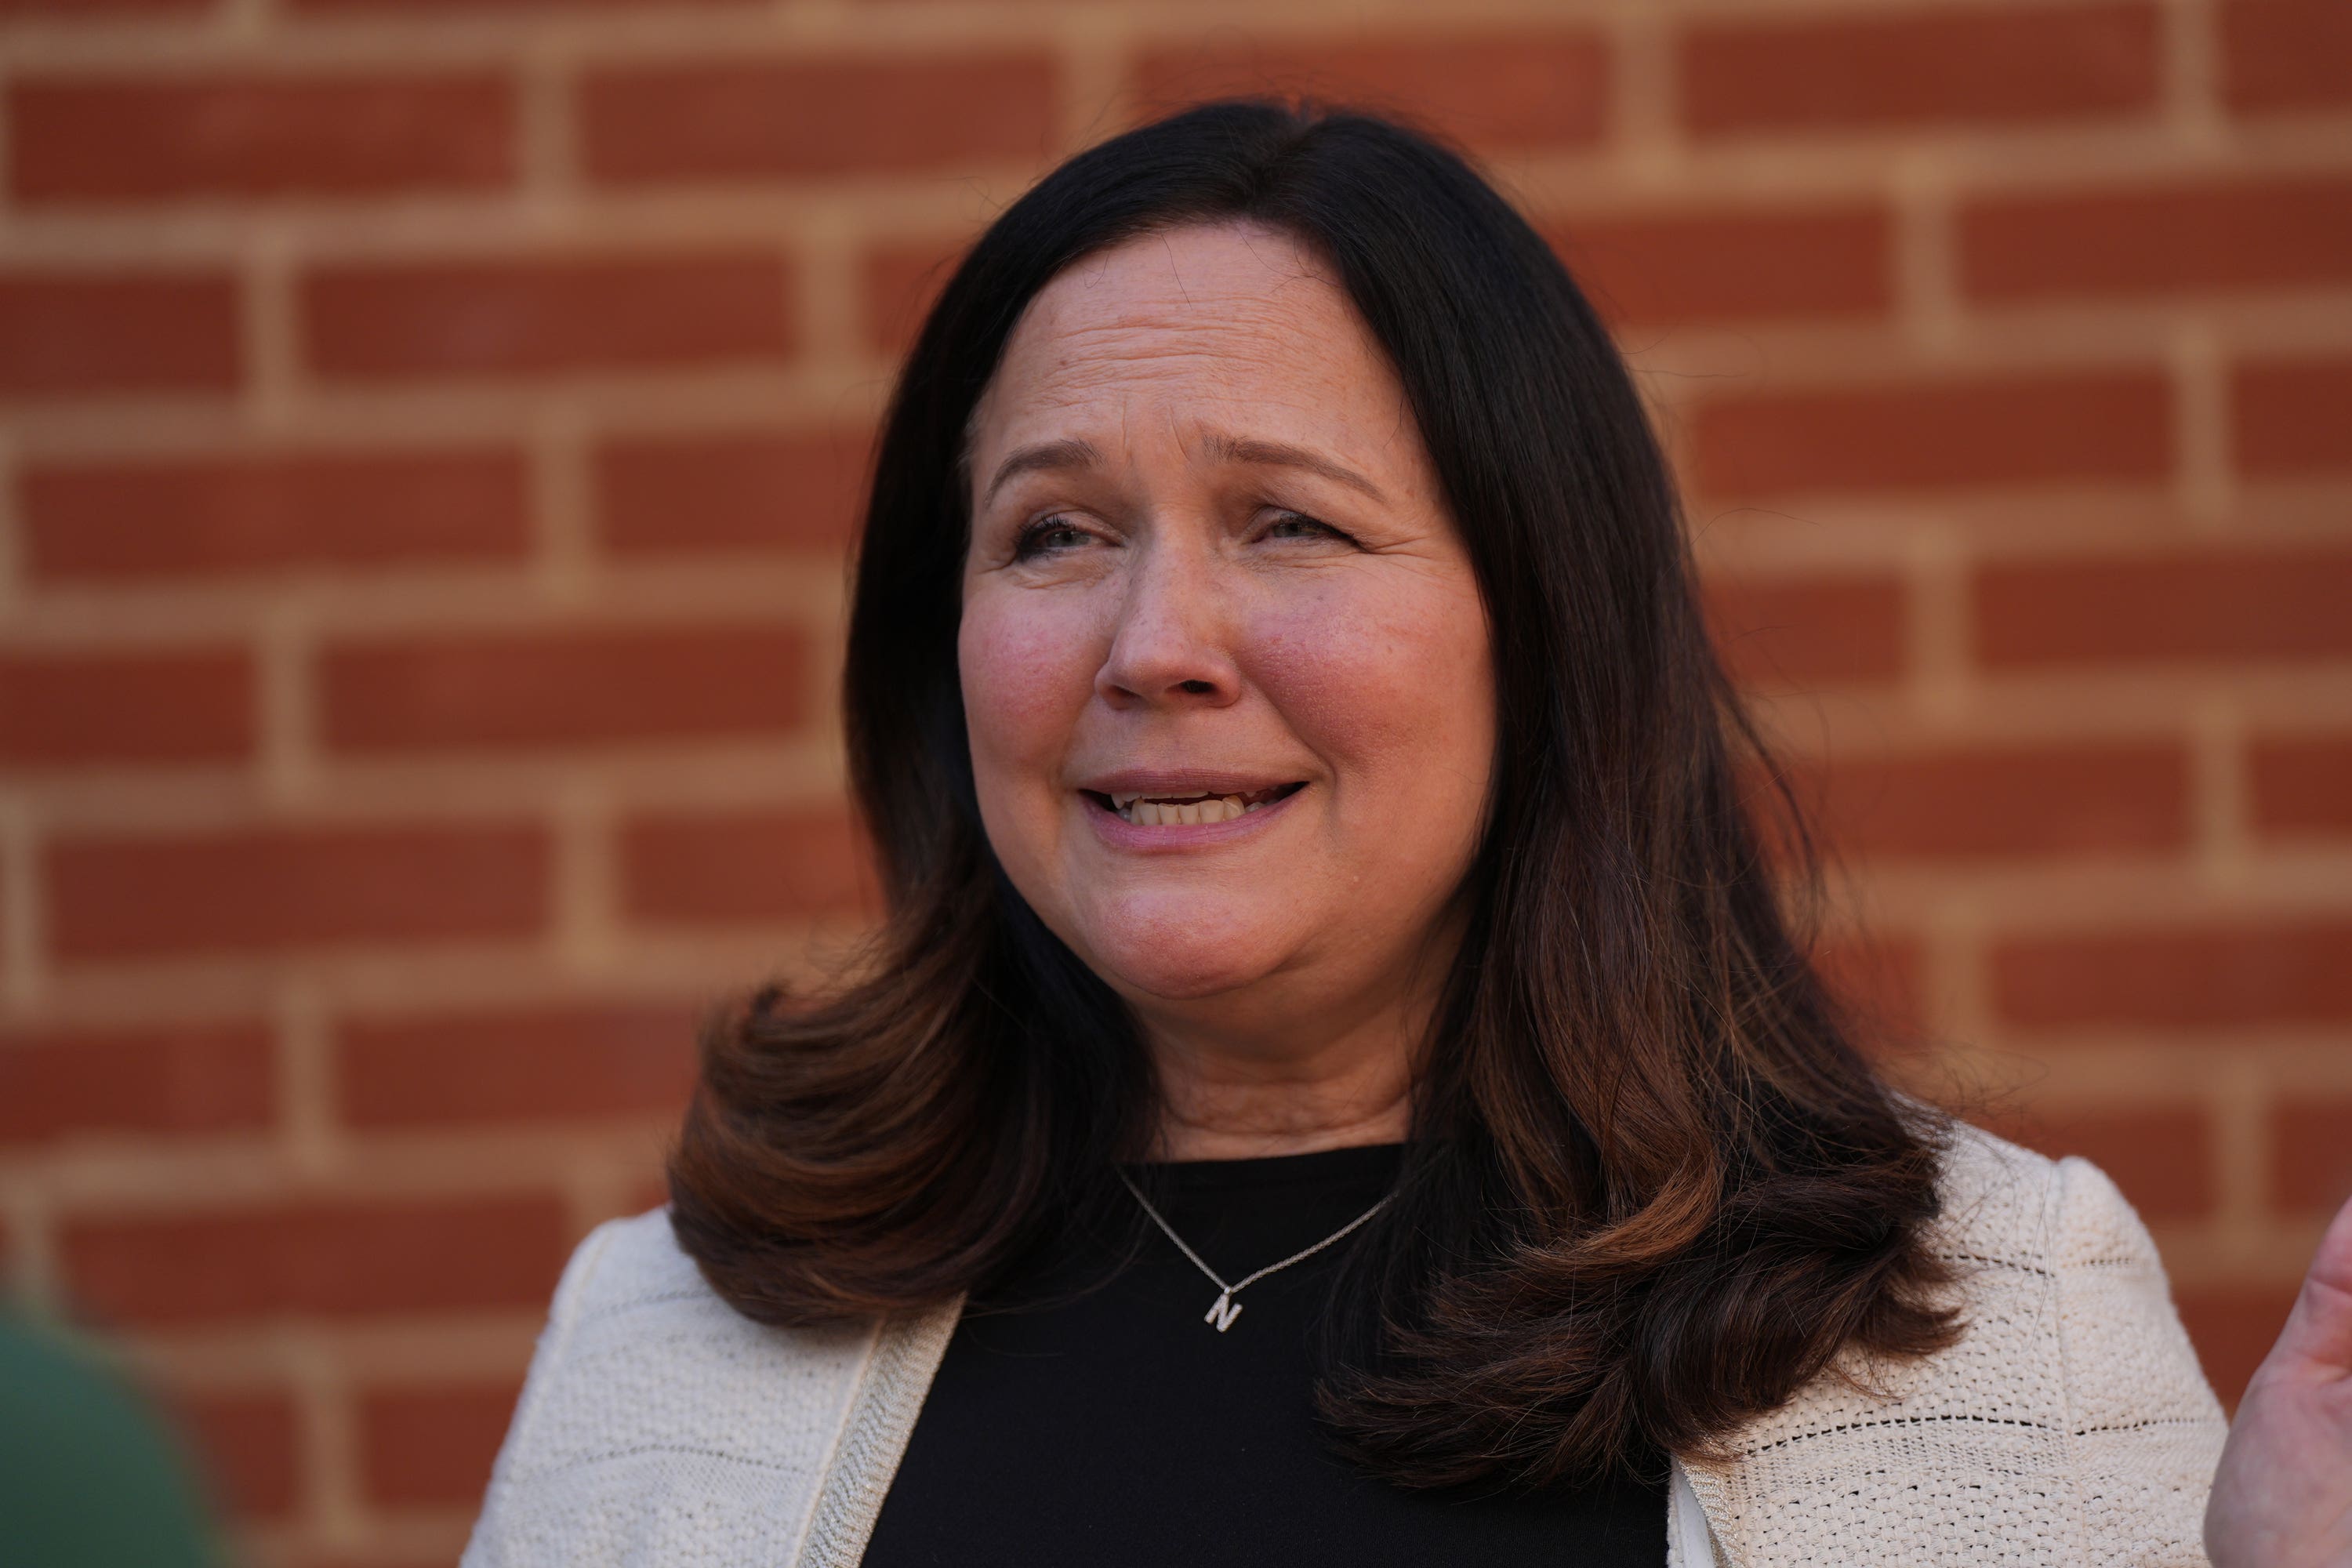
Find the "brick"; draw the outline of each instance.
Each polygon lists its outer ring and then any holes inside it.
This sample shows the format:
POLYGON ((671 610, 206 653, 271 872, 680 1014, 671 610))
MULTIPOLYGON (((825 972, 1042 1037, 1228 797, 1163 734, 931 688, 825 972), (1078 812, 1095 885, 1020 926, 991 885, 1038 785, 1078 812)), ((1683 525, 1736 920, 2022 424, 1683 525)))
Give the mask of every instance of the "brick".
POLYGON ((160 79, 22 79, 13 84, 8 105, 13 191, 23 202, 119 201, 209 196, 371 195, 437 189, 482 189, 509 184, 514 176, 515 107, 506 80, 488 75, 321 75, 299 78, 237 75, 160 79))
POLYGON ((2259 738, 2248 747, 2251 813, 2257 827, 2266 833, 2352 833, 2352 735, 2259 738))
POLYGON ((607 549, 631 556, 707 549, 835 549, 848 544, 861 522, 870 436, 845 430, 799 434, 736 433, 619 439, 601 447, 594 458, 598 539, 607 549))
POLYGON ((116 21, 153 17, 184 18, 199 16, 213 9, 219 0, 0 0, 0 18, 16 19, 116 21))
POLYGON ((543 931, 549 913, 551 852, 545 834, 533 826, 368 825, 364 826, 275 826, 182 836, 92 837, 51 841, 45 868, 52 951, 68 962, 295 951, 339 942, 523 939, 543 931))
POLYGON ((2084 190, 1980 199, 1963 207, 1956 222, 1958 268, 1963 292, 1977 300, 2007 302, 2080 297, 2140 297, 2200 291, 2342 285, 2352 279, 2352 175, 2317 174, 2260 179, 2177 182, 2126 190, 2084 190))
POLYGON ((301 16, 436 19, 505 13, 530 15, 592 14, 635 8, 656 10, 750 8, 766 6, 771 0, 281 0, 281 5, 301 16))
POLYGON ((400 564, 521 563, 530 548, 527 480, 520 453, 496 449, 247 454, 127 462, 34 464, 19 481, 26 572, 35 582, 128 583, 277 571, 349 569, 372 571, 400 564))
POLYGON ((363 1495, 372 1502, 390 1507, 479 1505, 520 1394, 520 1384, 378 1391, 362 1397, 359 1413, 360 1466, 363 1495))
POLYGON ((2022 937, 1996 944, 1990 963, 1996 1011, 2005 1019, 2031 1026, 2106 1026, 2191 1028, 2341 1021, 2352 1017, 2352 923, 2315 917, 2300 920, 2281 916, 2258 923, 2200 925, 2073 936, 2022 937))
POLYGON ((235 282, 225 273, 18 271, 0 275, 0 397, 105 393, 224 392, 235 386, 240 375, 239 309, 235 282))
POLYGON ((372 1545, 349 1553, 330 1551, 309 1552, 282 1559, 288 1568, 449 1568, 451 1558, 447 1552, 403 1552, 388 1553, 372 1545))
POLYGON ((563 1206, 553 1197, 529 1196, 389 1202, 309 1201, 153 1215, 75 1218, 64 1225, 58 1248, 71 1299, 102 1322, 117 1325, 186 1325, 282 1316, 347 1319, 424 1312, 544 1308, 568 1252, 563 1206))
POLYGON ((2144 1218, 2155 1222, 2197 1219, 2210 1215, 2217 1200, 2215 1141, 2210 1116, 2196 1106, 2154 1106, 2103 1110, 2029 1108, 1992 1121, 1990 1130, 2053 1158, 2076 1154, 2092 1162, 2108 1174, 2144 1218))
POLYGON ((1696 479, 1702 492, 1714 497, 1965 489, 1973 487, 2161 479, 2172 465, 2169 387, 2155 371, 2127 370, 1857 385, 1719 399, 1700 405, 1693 422, 1696 479))
POLYGON ((2191 833, 2189 764, 2181 745, 2156 743, 1956 748, 1907 756, 1835 759, 1813 771, 1821 825, 1828 839, 1841 849, 1891 858, 1979 860, 1985 858, 2166 850, 2185 847, 2191 833))
POLYGON ((520 747, 607 744, 653 740, 786 733, 809 716, 806 637, 795 627, 746 625, 688 627, 609 627, 459 636, 334 647, 320 655, 319 674, 324 741, 335 752, 363 752, 459 747, 520 747))
POLYGON ((1831 990, 1850 1012, 1850 1021, 1864 1049, 1882 1053, 1920 1043, 1927 1024, 1926 952, 1917 938, 1875 932, 1822 945, 1813 954, 1814 966, 1831 990))
POLYGON ((353 265, 321 268, 302 280, 300 292, 306 358, 320 374, 336 379, 541 374, 782 360, 796 346, 787 304, 790 272, 777 254, 747 251, 616 258, 566 258, 392 266, 353 265))
POLYGON ((341 1116, 355 1127, 380 1128, 436 1124, 540 1121, 681 1110, 693 1081, 697 1017, 686 1007, 578 1005, 548 1010, 344 1024, 339 1034, 337 1055, 341 1116))
POLYGON ((302 1468, 297 1415, 289 1397, 273 1393, 182 1394, 172 1401, 172 1408, 187 1436, 210 1493, 231 1515, 241 1520, 278 1521, 292 1515, 299 1499, 302 1468))
POLYGON ((666 1177, 656 1175, 633 1186, 614 1211, 614 1217, 625 1217, 667 1205, 670 1199, 666 1177))
POLYGON ((1894 679, 1905 666, 1906 590, 1901 581, 1886 576, 1853 577, 1708 581, 1705 584, 1706 610, 1717 652, 1738 682, 1753 688, 1894 679))
POLYGON ((593 179, 612 184, 940 172, 998 160, 1036 163, 1052 154, 1057 138, 1059 86, 1054 58, 1044 52, 973 52, 954 57, 704 61, 610 68, 590 74, 580 91, 583 162, 593 179))
POLYGON ((2250 475, 2268 477, 2352 471, 2352 359, 2259 363, 2238 366, 2233 378, 2231 399, 2234 451, 2238 468, 2250 475))
POLYGON ((2352 549, 2213 546, 2119 557, 2065 558, 1985 565, 1974 583, 1973 626, 1978 657, 1990 668, 2014 668, 2086 663, 2137 664, 2215 660, 2279 661, 2336 658, 2352 652, 2352 619, 2343 609, 2352 599, 2352 549))
POLYGON ((254 1023, 13 1031, 0 1037, 0 1146, 35 1144, 68 1137, 94 1135, 195 1135, 258 1131, 269 1126, 276 1108, 272 1040, 267 1029, 254 1023))
POLYGON ((250 656, 244 648, 197 647, 151 651, 0 653, 0 767, 29 768, 101 764, 225 762, 249 756, 256 742, 255 675, 250 656))
POLYGON ((641 817, 624 826, 620 846, 624 907, 631 918, 646 921, 691 924, 771 921, 846 911, 868 917, 879 909, 878 883, 870 868, 865 839, 839 812, 813 811, 715 816, 641 817))
POLYGON ((902 242, 875 247, 860 260, 860 324, 862 340, 874 350, 895 358, 910 350, 929 310, 963 254, 964 246, 959 243, 919 244, 902 242))
POLYGON ((1682 212, 1562 220, 1547 226, 1546 237, 1604 315, 1614 323, 1654 325, 1785 318, 1884 316, 1893 306, 1892 225, 1884 207, 1862 205, 1735 212, 1682 212))
POLYGON ((2175 1289, 2175 1303, 2210 1383, 2225 1407, 2233 1412, 2252 1376, 2276 1341, 2294 1301, 2297 1286, 2290 1280, 2263 1285, 2198 1286, 2175 1289))
POLYGON ((2299 1099, 2274 1105, 2270 1116, 2271 1191, 2273 1203, 2282 1209, 2331 1215, 2352 1196, 2352 1097, 2299 1099))
POLYGON ((1888 16, 1853 12, 1817 19, 1695 23, 1685 29, 1677 51, 1679 98, 1685 124, 1699 134, 2040 123, 2155 110, 2160 93, 2161 29, 2153 5, 2128 4, 1931 11, 1888 16))
POLYGON ((2230 0, 2219 12, 2223 97, 2234 109, 2247 112, 2328 108, 2352 103, 2352 13, 2338 0, 2230 0))
POLYGON ((1154 113, 1202 99, 1232 95, 1301 94, 1412 117, 1444 134, 1491 151, 1589 145, 1604 134, 1609 109, 1609 52, 1599 36, 1581 30, 1546 29, 1518 34, 1466 33, 1356 42, 1318 40, 1313 45, 1234 47, 1221 43, 1145 49, 1135 66, 1131 85, 1137 100, 1154 113))

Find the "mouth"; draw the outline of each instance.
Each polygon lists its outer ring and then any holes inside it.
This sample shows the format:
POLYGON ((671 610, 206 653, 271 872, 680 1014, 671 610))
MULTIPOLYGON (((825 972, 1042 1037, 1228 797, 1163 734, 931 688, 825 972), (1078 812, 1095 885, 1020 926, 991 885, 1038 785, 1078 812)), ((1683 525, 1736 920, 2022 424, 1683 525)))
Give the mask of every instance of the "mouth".
POLYGON ((1246 790, 1203 789, 1176 793, 1150 794, 1138 792, 1082 790, 1078 792, 1102 809, 1132 824, 1148 826, 1210 825, 1232 820, 1270 805, 1305 787, 1302 780, 1267 787, 1246 790))

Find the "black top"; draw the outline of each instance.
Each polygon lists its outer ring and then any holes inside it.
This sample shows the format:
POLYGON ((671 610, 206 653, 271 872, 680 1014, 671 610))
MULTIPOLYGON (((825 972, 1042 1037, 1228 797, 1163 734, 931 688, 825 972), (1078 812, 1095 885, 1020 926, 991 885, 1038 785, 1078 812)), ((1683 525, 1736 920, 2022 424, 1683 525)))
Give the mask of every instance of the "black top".
MULTIPOLYGON (((991 1309, 967 1308, 932 1383, 863 1560, 871 1568, 986 1568, 994 1564, 1246 1565, 1576 1563, 1588 1568, 1656 1568, 1665 1561, 1665 1489, 1630 1481, 1558 1494, 1445 1498, 1399 1489, 1359 1472, 1328 1451, 1312 1424, 1309 1330, 1350 1237, 1245 1288, 1227 1332, 1204 1321, 1218 1289, 1154 1227, 1142 1252, 1125 1263, 1109 1238, 1071 1238, 992 1296, 991 1309)), ((1251 1160, 1185 1163, 1159 1168, 1144 1185, 1180 1236, 1229 1281, 1321 1240, 1380 1198, 1394 1181, 1402 1145, 1389 1144, 1251 1160)))

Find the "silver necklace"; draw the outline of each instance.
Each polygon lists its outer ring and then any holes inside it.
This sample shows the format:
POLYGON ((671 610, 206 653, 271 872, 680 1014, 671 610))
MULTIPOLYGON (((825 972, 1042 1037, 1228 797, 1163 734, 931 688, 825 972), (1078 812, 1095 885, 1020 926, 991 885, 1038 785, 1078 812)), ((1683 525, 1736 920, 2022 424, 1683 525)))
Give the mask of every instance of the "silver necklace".
POLYGON ((1391 1193, 1332 1234, 1299 1252, 1250 1274, 1234 1283, 1227 1284, 1175 1231, 1123 1170, 1117 1172, 1143 1209, 1171 1240, 1221 1291, 1202 1321, 1214 1325, 1220 1333, 1228 1331, 1243 1310, 1240 1303, 1234 1299, 1244 1288, 1330 1247, 1371 1219, 1395 1195, 1391 1193))

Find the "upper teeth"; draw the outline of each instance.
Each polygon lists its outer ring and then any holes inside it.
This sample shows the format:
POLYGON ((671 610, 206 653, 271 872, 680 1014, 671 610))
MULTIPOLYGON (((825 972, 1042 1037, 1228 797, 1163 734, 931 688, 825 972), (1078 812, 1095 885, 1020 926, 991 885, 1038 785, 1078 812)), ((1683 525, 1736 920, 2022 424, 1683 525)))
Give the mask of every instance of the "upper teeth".
POLYGON ((1114 792, 1110 795, 1114 805, 1126 819, 1143 826, 1197 825, 1219 823, 1260 808, 1265 802, 1245 802, 1241 795, 1213 795, 1205 793, 1179 796, 1147 797, 1139 793, 1114 792))

